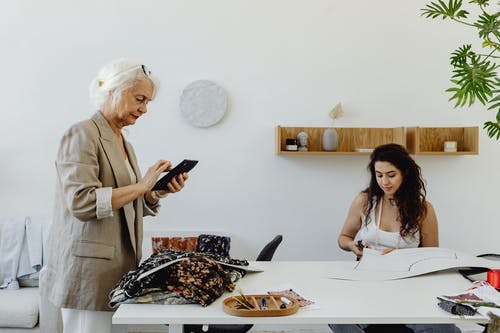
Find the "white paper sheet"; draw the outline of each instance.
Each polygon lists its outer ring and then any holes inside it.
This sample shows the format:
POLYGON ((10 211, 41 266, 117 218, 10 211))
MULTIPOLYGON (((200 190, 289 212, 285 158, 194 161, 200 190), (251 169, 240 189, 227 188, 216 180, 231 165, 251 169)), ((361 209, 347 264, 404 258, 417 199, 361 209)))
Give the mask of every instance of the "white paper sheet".
POLYGON ((500 269, 500 262, 490 260, 458 252, 450 249, 428 247, 424 248, 416 248, 395 250, 382 256, 378 251, 367 248, 364 249, 363 256, 359 262, 335 262, 332 266, 331 271, 326 274, 328 278, 349 280, 368 281, 377 281, 398 279, 411 277, 437 271, 454 268, 473 267, 478 267, 494 269, 500 269))

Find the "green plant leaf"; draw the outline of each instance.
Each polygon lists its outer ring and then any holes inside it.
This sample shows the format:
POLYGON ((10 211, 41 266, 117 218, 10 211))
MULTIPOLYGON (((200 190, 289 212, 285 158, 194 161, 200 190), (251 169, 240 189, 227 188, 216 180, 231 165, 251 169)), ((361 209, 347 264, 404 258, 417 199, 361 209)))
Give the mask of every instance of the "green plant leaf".
MULTIPOLYGON (((492 15, 484 10, 490 4, 490 0, 469 0, 469 4, 476 4, 479 8, 476 21, 472 23, 461 20, 469 15, 468 11, 462 9, 462 0, 449 0, 446 4, 445 0, 438 0, 428 3, 426 7, 421 9, 421 16, 434 19, 439 18, 452 20, 457 23, 477 29, 478 35, 482 43, 482 47, 488 50, 485 54, 479 54, 473 51, 471 44, 463 45, 451 53, 450 63, 453 68, 450 80, 453 85, 445 91, 451 94, 449 101, 455 101, 455 107, 471 106, 477 101, 484 105, 488 105, 487 110, 496 110, 496 121, 489 121, 485 123, 483 128, 487 131, 489 137, 500 140, 500 78, 496 75, 500 64, 497 64, 500 50, 500 13, 497 9, 492 15)), ((496 2, 500 7, 500 1, 496 2)))
POLYGON ((482 61, 480 56, 475 55, 465 57, 468 61, 455 64, 453 72, 454 74, 450 81, 457 86, 445 90, 448 92, 452 92, 453 94, 449 101, 456 100, 455 107, 460 106, 462 107, 467 104, 471 106, 477 99, 485 106, 491 97, 496 86, 496 70, 498 66, 496 64, 489 61, 482 61))
POLYGON ((500 22, 498 21, 499 13, 494 13, 496 14, 491 15, 485 12, 479 16, 479 20, 473 24, 478 30, 480 38, 487 38, 489 34, 493 34, 495 37, 499 37, 499 32, 500 22))
POLYGON ((455 67, 462 65, 467 62, 467 58, 475 55, 475 54, 471 49, 472 45, 468 44, 460 47, 451 54, 450 60, 450 64, 455 67))
POLYGON ((488 6, 489 4, 489 0, 470 0, 469 3, 476 3, 482 6, 488 6))
POLYGON ((498 94, 488 102, 491 104, 488 108, 488 110, 499 109, 500 112, 500 94, 498 94))
POLYGON ((496 88, 494 91, 495 96, 489 102, 490 105, 487 110, 491 110, 496 109, 497 111, 496 118, 496 122, 489 121, 485 122, 483 127, 487 132, 488 136, 491 138, 496 138, 496 140, 500 140, 500 79, 496 77, 495 85, 496 83, 496 88))
POLYGON ((438 2, 432 2, 426 5, 426 7, 421 9, 423 13, 420 15, 430 18, 434 19, 438 17, 442 17, 442 19, 451 18, 466 18, 469 12, 461 9, 462 4, 462 0, 449 0, 448 5, 441 0, 438 0, 438 2))
POLYGON ((487 38, 483 40, 482 45, 483 48, 496 49, 496 51, 500 51, 500 46, 494 42, 487 38))
POLYGON ((496 123, 489 121, 488 121, 484 123, 483 129, 485 129, 486 130, 489 137, 492 138, 496 138, 496 140, 499 140, 500 138, 500 123, 497 121, 496 123))
POLYGON ((489 103, 490 105, 488 108, 488 110, 494 110, 496 109, 498 113, 497 116, 497 121, 499 121, 498 116, 500 113, 500 80, 497 76, 495 84, 496 85, 496 89, 493 91, 494 97, 490 99, 489 103))

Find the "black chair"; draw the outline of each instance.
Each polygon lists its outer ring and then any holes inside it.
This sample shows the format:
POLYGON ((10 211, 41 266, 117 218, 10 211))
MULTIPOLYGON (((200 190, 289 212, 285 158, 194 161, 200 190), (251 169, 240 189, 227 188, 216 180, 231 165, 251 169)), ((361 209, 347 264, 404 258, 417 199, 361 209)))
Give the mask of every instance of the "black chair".
POLYGON ((258 255, 256 259, 256 261, 271 261, 277 248, 283 240, 283 236, 281 235, 277 235, 276 237, 267 244, 264 247, 258 255))
MULTIPOLYGON (((253 324, 228 324, 224 325, 205 325, 207 330, 203 330, 203 325, 183 325, 183 332, 186 333, 244 333, 250 330, 253 326, 253 324)), ((267 243, 257 256, 256 261, 271 261, 272 258, 277 248, 283 239, 283 235, 276 235, 274 239, 267 243)))
POLYGON ((414 331, 402 324, 374 324, 370 325, 366 328, 364 330, 365 333, 414 333, 414 331))

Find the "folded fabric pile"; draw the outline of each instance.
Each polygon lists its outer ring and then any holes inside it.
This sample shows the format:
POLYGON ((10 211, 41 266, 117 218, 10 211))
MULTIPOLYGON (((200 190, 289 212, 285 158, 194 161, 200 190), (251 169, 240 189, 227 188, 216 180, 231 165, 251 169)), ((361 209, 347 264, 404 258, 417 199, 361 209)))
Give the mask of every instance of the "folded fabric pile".
POLYGON ((249 265, 247 261, 223 257, 216 254, 174 250, 163 250, 147 259, 135 270, 124 275, 110 295, 109 307, 115 307, 123 303, 142 303, 175 304, 198 303, 206 307, 227 291, 233 291, 237 280, 245 275, 244 267, 249 265))

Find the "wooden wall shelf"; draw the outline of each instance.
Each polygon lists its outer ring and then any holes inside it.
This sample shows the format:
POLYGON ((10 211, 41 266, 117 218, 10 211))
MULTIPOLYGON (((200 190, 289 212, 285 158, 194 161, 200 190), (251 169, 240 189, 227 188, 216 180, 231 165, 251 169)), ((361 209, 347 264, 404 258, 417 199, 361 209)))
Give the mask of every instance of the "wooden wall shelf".
POLYGON ((397 143, 406 146, 406 138, 404 134, 404 127, 388 128, 335 128, 338 133, 338 146, 336 151, 322 151, 322 142, 323 132, 329 127, 289 127, 277 126, 276 154, 281 155, 369 155, 371 152, 356 152, 355 148, 372 149, 380 145, 390 143, 397 143), (298 133, 303 131, 308 134, 308 151, 304 152, 294 151, 287 151, 285 142, 286 138, 296 138, 298 133))
POLYGON ((411 154, 442 155, 478 155, 478 126, 473 127, 406 127, 407 145, 408 150, 411 154), (457 152, 444 152, 444 141, 457 141, 457 152))

